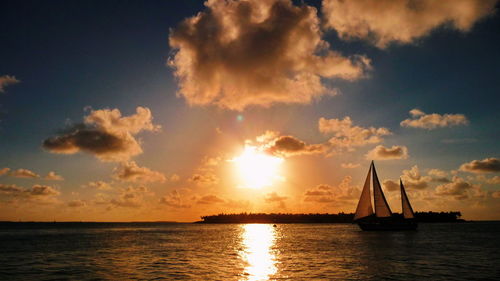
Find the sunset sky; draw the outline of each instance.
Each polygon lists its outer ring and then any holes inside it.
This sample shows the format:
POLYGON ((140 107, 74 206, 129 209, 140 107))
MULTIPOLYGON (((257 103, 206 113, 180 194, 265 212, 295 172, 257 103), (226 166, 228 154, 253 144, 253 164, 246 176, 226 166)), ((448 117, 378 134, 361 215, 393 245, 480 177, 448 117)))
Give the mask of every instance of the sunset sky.
POLYGON ((465 219, 500 219, 500 18, 497 1, 481 0, 431 1, 345 1, 331 0, 303 1, 275 0, 221 1, 2 1, 0 20, 0 220, 71 221, 197 221, 201 215, 234 212, 354 212, 371 160, 375 161, 378 175, 393 211, 400 212, 399 177, 404 181, 414 211, 461 211, 465 219))

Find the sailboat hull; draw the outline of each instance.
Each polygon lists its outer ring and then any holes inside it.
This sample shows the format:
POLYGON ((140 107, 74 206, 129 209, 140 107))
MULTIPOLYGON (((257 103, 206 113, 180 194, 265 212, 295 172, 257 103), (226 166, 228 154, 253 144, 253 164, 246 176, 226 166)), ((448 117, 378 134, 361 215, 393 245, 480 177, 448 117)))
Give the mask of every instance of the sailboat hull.
POLYGON ((394 221, 388 220, 390 221, 373 221, 357 222, 360 228, 365 231, 413 231, 417 229, 418 225, 415 221, 394 221))

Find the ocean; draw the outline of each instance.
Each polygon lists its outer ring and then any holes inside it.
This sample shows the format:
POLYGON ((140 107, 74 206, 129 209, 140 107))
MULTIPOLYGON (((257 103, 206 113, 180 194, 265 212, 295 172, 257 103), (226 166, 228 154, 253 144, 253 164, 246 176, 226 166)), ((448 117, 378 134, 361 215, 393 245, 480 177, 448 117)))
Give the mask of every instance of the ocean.
POLYGON ((241 224, 173 224, 163 223, 87 224, 69 225, 49 224, 30 225, 16 224, 2 225, 0 229, 0 280, 306 280, 500 280, 500 222, 469 222, 465 223, 421 223, 417 232, 363 232, 354 224, 241 224))

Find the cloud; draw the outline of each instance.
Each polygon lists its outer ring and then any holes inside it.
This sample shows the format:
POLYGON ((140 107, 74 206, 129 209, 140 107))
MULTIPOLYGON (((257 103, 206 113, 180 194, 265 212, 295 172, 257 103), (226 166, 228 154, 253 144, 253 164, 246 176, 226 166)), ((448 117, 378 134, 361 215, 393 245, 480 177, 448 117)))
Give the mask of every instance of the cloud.
POLYGON ((451 183, 443 184, 436 187, 435 194, 439 196, 453 196, 457 200, 463 200, 468 198, 471 196, 466 192, 474 188, 478 188, 480 187, 471 184, 463 179, 459 177, 454 177, 451 183))
MULTIPOLYGON (((401 179, 406 189, 410 189, 421 190, 426 189, 429 185, 429 184, 432 179, 430 176, 422 176, 417 165, 414 165, 411 169, 402 171, 401 179)), ((384 187, 389 191, 399 190, 399 182, 395 180, 384 180, 383 183, 384 187)))
POLYGON ((147 188, 143 186, 139 186, 135 187, 129 187, 122 190, 120 195, 116 198, 111 199, 109 202, 110 206, 129 208, 140 208, 144 202, 143 198, 145 194, 149 192, 147 188))
POLYGON ((180 195, 176 189, 165 196, 161 198, 160 198, 159 202, 160 204, 164 204, 171 207, 176 208, 189 208, 192 206, 188 204, 182 202, 180 195))
POLYGON ((384 188, 389 191, 395 191, 400 189, 400 185, 396 181, 390 180, 384 180, 383 183, 384 188))
POLYGON ((42 185, 33 185, 32 188, 27 188, 21 187, 14 185, 10 185, 0 184, 0 194, 4 197, 12 198, 31 201, 42 203, 45 202, 50 202, 50 199, 56 196, 60 196, 60 192, 54 188, 50 186, 42 185))
POLYGON ((102 181, 92 181, 94 182, 90 182, 83 186, 86 187, 87 187, 99 190, 108 190, 112 188, 110 184, 106 182, 102 181))
POLYGON ((488 158, 481 160, 474 160, 468 163, 465 163, 461 165, 459 169, 462 171, 476 173, 483 173, 500 172, 500 159, 491 157, 493 158, 488 158))
POLYGON ((208 205, 212 204, 223 203, 225 202, 225 200, 215 195, 206 195, 204 196, 203 196, 197 200, 197 204, 204 204, 208 205))
POLYGON ((295 137, 291 136, 280 136, 275 139, 271 141, 267 151, 274 155, 285 157, 295 156, 300 155, 317 154, 321 154, 326 152, 327 146, 323 144, 306 144, 305 142, 300 140, 295 137))
POLYGON ((37 174, 27 169, 18 169, 11 172, 10 171, 10 176, 18 178, 37 178, 41 177, 37 174))
POLYGON ((56 174, 54 171, 50 171, 45 177, 44 179, 46 180, 50 180, 61 181, 65 179, 61 176, 56 174))
POLYGON ((322 117, 318 120, 319 131, 324 134, 333 134, 333 137, 329 141, 330 145, 338 149, 345 149, 352 151, 357 146, 362 146, 368 144, 378 143, 382 141, 382 136, 388 135, 392 134, 388 129, 383 127, 379 128, 370 127, 366 128, 359 126, 353 126, 352 121, 349 116, 342 119, 326 119, 322 117))
POLYGON ((143 107, 136 107, 136 113, 129 116, 122 117, 121 112, 117 109, 110 109, 92 110, 89 115, 84 118, 84 123, 72 126, 63 131, 59 135, 46 139, 43 143, 43 147, 47 150, 53 153, 66 154, 73 154, 82 151, 93 155, 103 161, 123 161, 127 160, 131 157, 142 153, 142 149, 139 142, 135 139, 135 135, 142 131, 158 131, 160 127, 152 123, 152 115, 150 109, 143 107))
POLYGON ((428 171, 428 175, 431 176, 431 181, 436 182, 443 182, 445 183, 450 182, 450 179, 448 179, 448 173, 444 171, 437 169, 432 169, 428 171))
POLYGON ((500 184, 500 176, 495 176, 486 180, 486 183, 491 184, 500 184))
POLYGON ((204 173, 196 173, 190 178, 189 179, 190 182, 193 182, 199 185, 207 185, 205 186, 217 184, 219 182, 219 178, 214 174, 210 172, 206 172, 204 173))
POLYGON ((417 165, 415 165, 409 170, 403 170, 401 178, 402 178, 405 188, 410 189, 424 189, 428 187, 430 180, 431 182, 431 177, 427 176, 422 176, 417 165))
POLYGON ((359 163, 353 164, 355 163, 343 163, 342 162, 341 167, 347 169, 351 169, 360 167, 360 164, 359 163))
POLYGON ((24 188, 20 187, 17 186, 12 184, 13 185, 0 184, 0 194, 7 195, 16 195, 25 192, 24 188))
POLYGON ((86 206, 86 203, 84 201, 80 200, 72 200, 67 203, 67 206, 73 208, 77 208, 86 206))
POLYGON ((441 115, 436 113, 430 114, 426 114, 418 109, 414 109, 410 111, 411 116, 412 114, 413 119, 408 119, 401 121, 400 125, 404 127, 408 127, 421 128, 430 130, 438 128, 455 126, 462 125, 467 125, 469 122, 465 115, 461 114, 447 114, 441 115), (419 114, 415 114, 415 110, 417 110, 419 114))
POLYGON ((365 56, 357 55, 346 57, 329 49, 328 43, 322 39, 316 9, 305 4, 297 6, 288 0, 273 0, 223 1, 209 0, 205 2, 206 10, 182 21, 177 27, 170 30, 169 39, 170 46, 174 51, 169 63, 179 81, 179 90, 178 95, 184 97, 190 105, 213 105, 234 110, 242 110, 249 105, 269 106, 275 103, 289 103, 308 104, 314 99, 333 92, 322 83, 322 78, 338 78, 346 80, 355 80, 363 77, 370 66, 370 61, 365 56))
POLYGON ((3 75, 1 76, 0 77, 0 93, 4 93, 7 86, 16 84, 20 82, 20 80, 16 79, 15 76, 7 75, 3 75))
POLYGON ((289 198, 286 196, 281 196, 279 195, 275 192, 270 192, 272 193, 267 193, 264 198, 264 201, 267 203, 278 203, 280 207, 281 208, 285 208, 285 201, 289 198))
POLYGON ((358 1, 324 0, 322 11, 326 20, 326 26, 337 31, 340 38, 345 40, 357 38, 366 40, 380 48, 385 48, 391 43, 409 44, 429 34, 435 29, 442 26, 456 29, 462 32, 468 32, 478 20, 494 12, 496 0, 457 0, 452 2, 428 0, 413 1, 401 0, 370 0, 358 1))
POLYGON ((5 167, 5 168, 0 169, 0 176, 2 176, 6 174, 10 171, 10 168, 5 167))
POLYGON ((326 184, 321 184, 311 189, 305 191, 304 196, 304 202, 329 203, 334 202, 339 204, 343 204, 351 201, 359 199, 360 190, 358 188, 351 185, 352 181, 352 176, 345 176, 342 180, 338 186, 333 186, 326 184))
POLYGON ((181 178, 180 177, 178 174, 172 174, 171 176, 170 174, 169 181, 174 182, 180 181, 181 178))
POLYGON ((368 152, 365 156, 367 159, 378 160, 404 159, 408 159, 408 150, 406 146, 392 146, 391 148, 387 148, 381 145, 378 145, 372 150, 368 152))
POLYGON ((118 167, 114 169, 113 177, 117 179, 122 181, 137 182, 166 182, 166 176, 160 172, 151 170, 145 167, 140 167, 133 161, 128 162, 122 162, 118 167))
POLYGON ((47 196, 60 195, 60 192, 53 188, 54 187, 43 185, 33 185, 31 190, 29 192, 31 195, 36 196, 47 196))

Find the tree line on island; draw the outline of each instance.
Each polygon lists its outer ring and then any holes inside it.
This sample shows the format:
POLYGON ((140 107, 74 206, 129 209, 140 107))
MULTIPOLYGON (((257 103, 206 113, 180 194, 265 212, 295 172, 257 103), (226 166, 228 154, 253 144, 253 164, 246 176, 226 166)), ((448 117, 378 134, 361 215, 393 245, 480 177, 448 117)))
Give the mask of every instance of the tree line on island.
MULTIPOLYGON (((301 214, 281 213, 248 213, 233 214, 226 214, 222 213, 217 215, 202 216, 200 221, 197 223, 353 223, 354 213, 345 213, 341 212, 337 214, 330 214, 326 213, 322 214, 318 213, 301 214)), ((417 222, 463 222, 464 220, 460 219, 461 215, 460 211, 440 212, 415 212, 415 218, 417 222)), ((402 217, 402 214, 393 214, 394 217, 402 217)))

